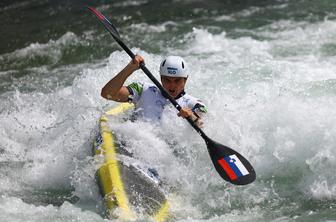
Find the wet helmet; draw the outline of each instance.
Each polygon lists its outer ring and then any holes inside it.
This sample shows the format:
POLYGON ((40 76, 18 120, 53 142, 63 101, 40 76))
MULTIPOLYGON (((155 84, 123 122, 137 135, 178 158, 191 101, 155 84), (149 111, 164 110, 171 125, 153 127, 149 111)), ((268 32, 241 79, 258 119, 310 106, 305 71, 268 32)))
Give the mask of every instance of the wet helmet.
POLYGON ((187 72, 186 74, 187 69, 187 66, 185 62, 181 57, 177 56, 169 56, 161 62, 160 67, 160 75, 164 76, 175 77, 184 77, 184 78, 188 77, 187 72))

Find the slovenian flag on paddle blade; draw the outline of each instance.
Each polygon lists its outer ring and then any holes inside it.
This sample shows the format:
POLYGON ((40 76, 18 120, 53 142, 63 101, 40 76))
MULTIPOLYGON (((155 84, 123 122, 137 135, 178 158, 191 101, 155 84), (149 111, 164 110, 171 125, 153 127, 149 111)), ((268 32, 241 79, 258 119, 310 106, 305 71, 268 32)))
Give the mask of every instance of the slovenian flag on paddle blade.
POLYGON ((225 171, 231 180, 235 180, 238 179, 238 178, 246 175, 250 173, 248 171, 239 159, 234 153, 233 155, 227 156, 222 159, 219 159, 218 162, 225 171))

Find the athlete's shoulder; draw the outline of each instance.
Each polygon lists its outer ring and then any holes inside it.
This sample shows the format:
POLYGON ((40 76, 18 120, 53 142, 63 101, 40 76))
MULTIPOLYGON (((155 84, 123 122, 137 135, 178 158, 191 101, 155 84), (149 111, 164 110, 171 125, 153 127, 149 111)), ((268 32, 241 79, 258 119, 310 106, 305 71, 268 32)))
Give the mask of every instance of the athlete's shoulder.
POLYGON ((183 97, 183 99, 187 102, 187 106, 192 108, 193 111, 196 111, 205 113, 207 112, 207 108, 204 102, 200 99, 189 94, 185 94, 183 97))
POLYGON ((199 103, 204 105, 203 101, 200 99, 189 94, 185 94, 184 96, 183 94, 183 98, 187 100, 192 103, 197 104, 195 103, 199 103))
POLYGON ((133 92, 139 95, 140 95, 146 90, 149 88, 153 87, 154 85, 144 82, 136 81, 137 82, 133 82, 127 86, 127 88, 131 89, 133 92))

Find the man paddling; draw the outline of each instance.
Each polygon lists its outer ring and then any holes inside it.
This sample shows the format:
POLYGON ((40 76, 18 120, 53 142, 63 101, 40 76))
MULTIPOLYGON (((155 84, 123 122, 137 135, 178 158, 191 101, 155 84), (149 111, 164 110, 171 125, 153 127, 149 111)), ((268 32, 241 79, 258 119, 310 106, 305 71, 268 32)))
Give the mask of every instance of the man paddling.
MULTIPOLYGON (((144 58, 137 54, 134 59, 102 88, 101 97, 119 102, 130 102, 135 104, 135 113, 137 116, 142 118, 156 121, 161 119, 162 113, 166 105, 170 104, 169 100, 162 95, 160 91, 155 85, 139 82, 134 82, 127 86, 123 85, 128 77, 135 71, 140 68, 140 64, 144 62, 144 58)), ((190 117, 198 126, 202 126, 201 115, 206 112, 206 107, 199 99, 187 94, 184 90, 188 76, 187 71, 187 66, 184 60, 178 56, 169 56, 161 62, 160 67, 161 83, 170 96, 174 98, 182 108, 177 115, 186 118, 190 117)))

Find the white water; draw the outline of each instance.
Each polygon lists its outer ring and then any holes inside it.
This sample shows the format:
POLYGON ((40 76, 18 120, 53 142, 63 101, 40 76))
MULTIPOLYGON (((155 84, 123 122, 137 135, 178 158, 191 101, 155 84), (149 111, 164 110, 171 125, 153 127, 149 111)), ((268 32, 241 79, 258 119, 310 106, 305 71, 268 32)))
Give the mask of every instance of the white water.
MULTIPOLYGON (((159 172, 166 184, 172 204, 173 216, 179 221, 289 221, 294 218, 306 218, 323 215, 323 211, 305 211, 299 208, 300 201, 318 201, 335 202, 336 194, 336 151, 335 147, 336 119, 335 101, 336 53, 327 51, 326 45, 334 43, 336 33, 336 22, 327 20, 316 24, 295 23, 291 21, 281 21, 255 31, 258 35, 268 40, 259 41, 248 37, 230 39, 224 32, 214 35, 204 29, 196 29, 186 35, 187 44, 182 48, 170 48, 169 53, 183 56, 190 66, 190 77, 186 90, 191 94, 201 98, 207 103, 209 110, 205 130, 208 136, 235 149, 251 161, 257 172, 257 182, 245 187, 237 187, 224 182, 215 172, 202 139, 181 119, 166 115, 161 127, 140 123, 110 124, 121 134, 125 136, 139 159, 152 164, 159 172), (176 141, 178 145, 170 147, 167 141, 176 141), (181 154, 174 155, 173 149, 181 154), (296 216, 295 209, 300 211, 296 216)), ((92 132, 102 111, 116 104, 100 98, 100 88, 130 60, 123 51, 115 51, 106 59, 88 68, 88 64, 79 65, 82 69, 81 74, 68 87, 58 86, 52 93, 11 91, 1 95, 0 130, 0 159, 1 163, 0 194, 0 220, 7 221, 60 221, 102 221, 101 202, 94 179, 96 166, 91 156, 92 132), (69 193, 80 198, 78 203, 65 202, 59 206, 35 203, 34 194, 48 192, 55 198, 60 196, 57 191, 69 193)), ((57 61, 58 52, 52 41, 44 45, 34 44, 11 56, 21 56, 25 53, 41 53, 45 50, 57 61)), ((132 49, 145 57, 147 67, 157 76, 158 64, 165 55, 152 54, 136 49, 132 49)), ((127 81, 147 80, 145 75, 139 71, 127 81)), ((68 34, 55 42, 67 42, 75 36, 68 34)), ((74 67, 63 67, 63 73, 71 73, 74 67)), ((155 33, 165 25, 149 28, 155 33)), ((24 84, 35 84, 34 79, 24 84)), ((330 211, 336 206, 331 204, 330 211)), ((138 24, 141 28, 147 24, 138 24)))

